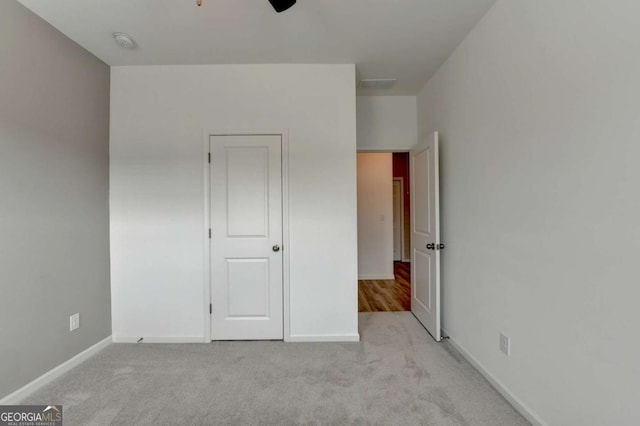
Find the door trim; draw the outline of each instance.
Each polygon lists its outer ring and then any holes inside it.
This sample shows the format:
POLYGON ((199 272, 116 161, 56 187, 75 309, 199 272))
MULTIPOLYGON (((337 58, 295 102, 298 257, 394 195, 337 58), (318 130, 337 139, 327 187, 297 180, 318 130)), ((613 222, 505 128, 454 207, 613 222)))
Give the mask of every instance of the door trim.
POLYGON ((404 181, 403 177, 393 177, 393 182, 398 181, 400 184, 400 212, 399 210, 400 218, 400 262, 405 262, 406 255, 405 250, 405 219, 404 196, 404 181))
POLYGON ((263 135, 276 135, 281 136, 282 146, 282 233, 283 289, 283 339, 286 343, 291 341, 290 324, 290 275, 289 212, 289 133, 288 129, 202 129, 202 157, 204 197, 204 226, 202 231, 203 239, 203 301, 204 327, 204 343, 212 342, 211 317, 209 311, 209 306, 211 302, 211 291, 210 240, 208 234, 210 226, 210 172, 208 159, 210 136, 240 136, 263 135))

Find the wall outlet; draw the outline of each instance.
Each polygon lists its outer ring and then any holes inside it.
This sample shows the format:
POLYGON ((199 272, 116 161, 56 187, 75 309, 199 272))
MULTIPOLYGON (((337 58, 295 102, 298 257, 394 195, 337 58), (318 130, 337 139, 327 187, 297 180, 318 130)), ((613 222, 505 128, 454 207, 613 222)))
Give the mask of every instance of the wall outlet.
POLYGON ((502 333, 500 333, 500 349, 505 355, 510 356, 511 349, 510 338, 502 333))
POLYGON ((70 316, 70 331, 73 331, 79 328, 80 326, 80 322, 79 313, 77 313, 75 314, 70 316))

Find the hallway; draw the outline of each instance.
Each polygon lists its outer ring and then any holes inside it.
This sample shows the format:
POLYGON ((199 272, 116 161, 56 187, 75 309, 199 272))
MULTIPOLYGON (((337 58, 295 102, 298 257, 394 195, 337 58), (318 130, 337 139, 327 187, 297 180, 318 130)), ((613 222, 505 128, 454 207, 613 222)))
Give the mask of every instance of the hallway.
POLYGON ((404 262, 394 262, 394 270, 395 280, 362 280, 358 281, 358 308, 359 312, 379 312, 410 311, 411 289, 410 279, 411 279, 410 263, 404 262))

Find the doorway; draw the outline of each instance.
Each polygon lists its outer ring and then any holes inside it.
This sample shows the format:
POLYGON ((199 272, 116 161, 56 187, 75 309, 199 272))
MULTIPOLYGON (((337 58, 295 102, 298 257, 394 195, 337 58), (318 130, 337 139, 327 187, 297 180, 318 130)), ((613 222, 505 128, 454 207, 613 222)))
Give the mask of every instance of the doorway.
POLYGON ((358 257, 359 261, 358 304, 359 312, 374 312, 407 311, 411 310, 410 215, 409 157, 407 152, 378 152, 374 153, 358 153, 358 257))

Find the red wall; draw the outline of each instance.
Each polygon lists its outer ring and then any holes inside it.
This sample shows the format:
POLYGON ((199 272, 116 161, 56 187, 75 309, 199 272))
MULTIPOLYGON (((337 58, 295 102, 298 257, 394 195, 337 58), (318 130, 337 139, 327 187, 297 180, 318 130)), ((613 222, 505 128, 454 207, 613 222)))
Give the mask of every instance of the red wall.
POLYGON ((404 254, 405 258, 410 258, 410 213, 410 198, 409 165, 409 153, 393 153, 393 177, 399 177, 403 178, 404 192, 404 254))

